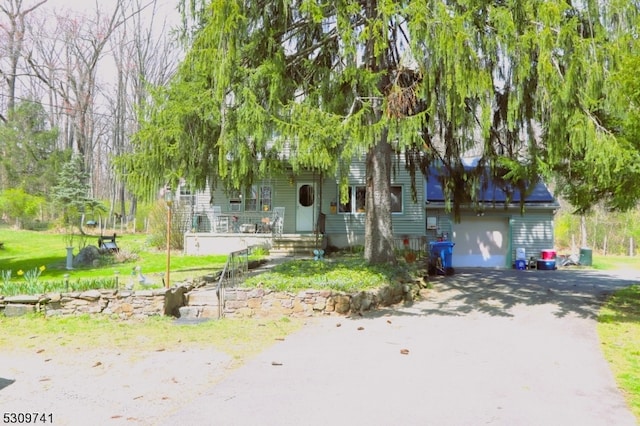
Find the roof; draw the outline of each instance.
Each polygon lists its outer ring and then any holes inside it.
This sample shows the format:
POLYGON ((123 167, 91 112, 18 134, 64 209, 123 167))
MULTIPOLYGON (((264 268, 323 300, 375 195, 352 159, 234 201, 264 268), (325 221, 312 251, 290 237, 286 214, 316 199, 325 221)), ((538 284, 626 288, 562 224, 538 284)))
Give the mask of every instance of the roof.
MULTIPOLYGON (((481 183, 477 199, 478 202, 493 203, 520 203, 523 195, 519 189, 512 186, 506 185, 502 182, 498 183, 491 178, 488 172, 482 175, 481 183), (508 202, 507 192, 511 192, 511 196, 508 202)), ((435 167, 431 167, 428 175, 425 180, 425 200, 427 203, 436 202, 444 202, 445 198, 442 183, 443 170, 435 167)), ((557 205, 557 201, 541 179, 533 185, 529 194, 525 196, 524 200, 525 204, 544 205, 557 205)))

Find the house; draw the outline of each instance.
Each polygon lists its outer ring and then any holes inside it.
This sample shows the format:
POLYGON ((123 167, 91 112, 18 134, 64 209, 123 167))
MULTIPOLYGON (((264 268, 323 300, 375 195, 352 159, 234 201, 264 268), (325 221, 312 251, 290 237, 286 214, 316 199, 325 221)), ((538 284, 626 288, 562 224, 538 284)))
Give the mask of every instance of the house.
MULTIPOLYGON (((185 222, 194 226, 185 226, 185 253, 190 254, 202 254, 223 253, 244 248, 249 245, 282 246, 294 240, 306 240, 307 253, 311 253, 314 248, 329 246, 339 248, 364 246, 364 201, 366 194, 364 161, 354 161, 350 166, 349 174, 348 203, 340 203, 339 184, 334 176, 324 176, 311 172, 304 172, 297 175, 290 174, 256 182, 249 190, 228 193, 217 187, 210 196, 209 191, 188 196, 182 195, 182 204, 192 217, 185 222)), ((397 165, 398 172, 392 182, 392 220, 399 247, 409 235, 414 246, 424 241, 425 229, 423 190, 424 184, 423 179, 417 179, 417 200, 412 202, 410 176, 404 169, 404 165, 397 165)))
MULTIPOLYGON (((341 203, 338 180, 333 176, 322 176, 309 172, 279 176, 257 182, 248 190, 227 193, 220 188, 191 195, 183 190, 183 205, 189 211, 185 235, 185 254, 220 254, 242 249, 252 245, 262 245, 271 249, 293 245, 293 241, 303 241, 301 251, 310 255, 314 248, 327 247, 344 248, 364 245, 364 201, 366 194, 364 161, 354 161, 349 168, 347 203, 341 203)), ((511 267, 517 248, 523 248, 532 255, 540 250, 553 247, 553 215, 558 206, 551 194, 541 182, 536 183, 534 190, 525 198, 525 213, 521 214, 519 192, 509 199, 504 190, 493 184, 486 185, 479 198, 485 207, 481 211, 471 206, 463 209, 460 222, 456 223, 451 213, 447 212, 445 199, 436 168, 424 179, 416 179, 416 200, 411 199, 411 177, 400 159, 392 180, 392 223, 397 247, 401 248, 409 241, 413 248, 427 248, 426 242, 449 237, 455 244, 452 266, 511 267)))

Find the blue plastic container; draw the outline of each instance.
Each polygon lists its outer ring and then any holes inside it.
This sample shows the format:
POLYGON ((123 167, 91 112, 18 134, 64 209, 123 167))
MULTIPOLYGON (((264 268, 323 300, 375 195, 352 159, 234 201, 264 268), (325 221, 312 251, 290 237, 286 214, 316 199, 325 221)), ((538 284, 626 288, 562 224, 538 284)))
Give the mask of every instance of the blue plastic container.
POLYGON ((455 244, 449 241, 443 241, 441 242, 430 242, 430 252, 433 257, 440 257, 444 269, 452 269, 452 258, 453 248, 455 244))
POLYGON ((556 260, 554 259, 538 259, 537 262, 537 269, 540 270, 555 270, 557 269, 556 264, 556 260))
POLYGON ((527 266, 527 261, 523 259, 517 259, 515 262, 515 269, 520 270, 525 270, 527 266))

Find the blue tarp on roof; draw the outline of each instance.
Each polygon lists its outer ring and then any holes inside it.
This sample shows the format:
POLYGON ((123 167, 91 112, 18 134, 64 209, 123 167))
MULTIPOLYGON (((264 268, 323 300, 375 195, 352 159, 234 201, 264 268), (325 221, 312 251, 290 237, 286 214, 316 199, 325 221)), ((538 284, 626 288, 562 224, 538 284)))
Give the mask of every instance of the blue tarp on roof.
MULTIPOLYGON (((432 167, 425 183, 425 200, 428 202, 445 202, 444 193, 441 182, 442 170, 434 167, 432 167)), ((505 203, 507 200, 507 193, 503 184, 498 184, 491 179, 480 187, 477 199, 479 202, 496 203, 505 203)), ((542 204, 555 204, 556 200, 543 182, 540 179, 535 185, 530 193, 525 199, 525 203, 542 204)), ((520 189, 512 188, 512 194, 509 203, 520 203, 521 199, 520 189)), ((486 179, 489 179, 486 173, 486 179)))

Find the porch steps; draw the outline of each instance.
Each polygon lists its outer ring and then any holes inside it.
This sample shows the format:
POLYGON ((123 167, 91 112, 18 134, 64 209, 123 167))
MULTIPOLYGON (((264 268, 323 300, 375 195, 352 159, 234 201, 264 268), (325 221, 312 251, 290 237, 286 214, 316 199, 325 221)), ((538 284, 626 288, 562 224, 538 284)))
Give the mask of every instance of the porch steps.
POLYGON ((272 246, 270 252, 276 254, 282 254, 308 256, 313 256, 313 251, 317 248, 322 248, 323 237, 318 235, 318 241, 316 242, 316 234, 284 234, 279 236, 274 236, 272 246))

